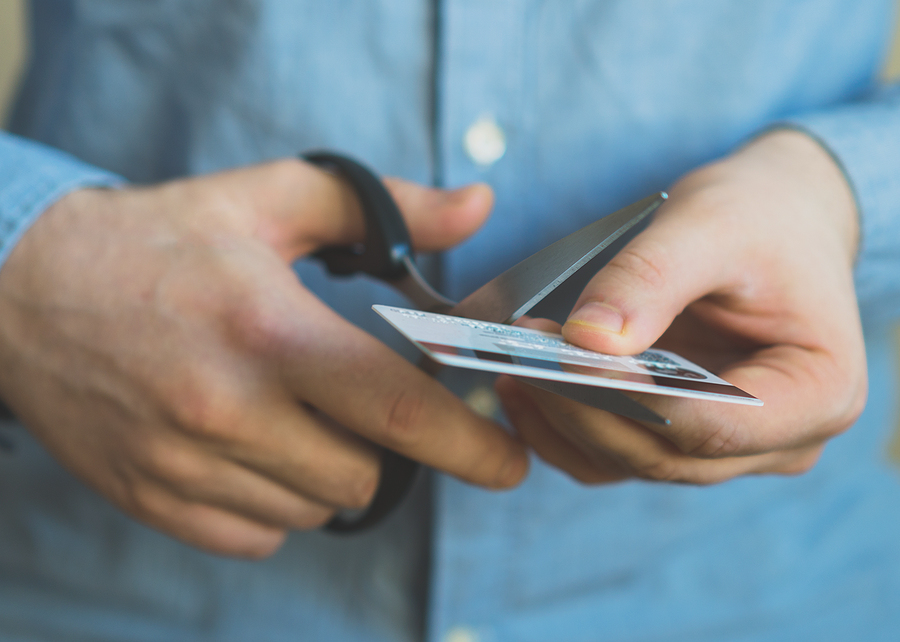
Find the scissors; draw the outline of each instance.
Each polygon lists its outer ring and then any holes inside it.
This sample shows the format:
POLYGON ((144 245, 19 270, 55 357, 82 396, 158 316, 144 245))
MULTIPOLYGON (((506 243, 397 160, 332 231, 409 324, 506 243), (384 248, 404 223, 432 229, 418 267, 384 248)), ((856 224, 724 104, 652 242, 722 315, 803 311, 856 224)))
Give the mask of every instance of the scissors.
MULTIPOLYGON (((664 192, 649 196, 590 224, 537 252, 493 279, 457 303, 438 293, 421 274, 416 264, 409 234, 399 209, 379 178, 370 170, 352 158, 326 151, 315 151, 300 155, 302 159, 346 180, 356 193, 365 219, 365 237, 361 246, 324 248, 314 255, 333 275, 346 276, 361 273, 383 280, 402 292, 418 309, 489 322, 510 324, 526 313, 594 257, 656 210, 668 198, 664 192)), ((350 516, 341 512, 323 527, 332 533, 355 533, 369 528, 380 522, 402 501, 414 480, 419 464, 395 452, 384 449, 379 486, 369 507, 350 516)), ((669 420, 617 390, 585 386, 572 383, 517 377, 526 383, 600 409, 641 421, 668 425, 669 420)), ((437 364, 429 359, 419 365, 430 374, 436 374, 437 364)))

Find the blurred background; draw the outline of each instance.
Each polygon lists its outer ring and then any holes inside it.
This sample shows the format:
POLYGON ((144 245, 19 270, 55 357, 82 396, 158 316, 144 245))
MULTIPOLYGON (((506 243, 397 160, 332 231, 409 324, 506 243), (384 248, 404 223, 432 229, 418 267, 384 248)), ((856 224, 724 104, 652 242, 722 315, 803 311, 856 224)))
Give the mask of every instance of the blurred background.
MULTIPOLYGON (((27 46, 25 0, 0 0, 0 125, 6 122, 10 97, 14 93, 22 66, 27 56, 27 46)), ((895 30, 894 45, 886 58, 883 75, 887 80, 900 78, 900 11, 898 11, 898 20, 895 30)), ((898 424, 895 438, 888 450, 892 459, 900 465, 900 424, 898 424)), ((900 329, 898 329, 896 344, 900 345, 900 329)), ((900 360, 898 360, 898 369, 900 369, 900 360)))
POLYGON ((25 49, 24 20, 24 0, 0 0, 0 124, 5 123, 10 95, 14 89, 20 68, 24 61, 25 49))

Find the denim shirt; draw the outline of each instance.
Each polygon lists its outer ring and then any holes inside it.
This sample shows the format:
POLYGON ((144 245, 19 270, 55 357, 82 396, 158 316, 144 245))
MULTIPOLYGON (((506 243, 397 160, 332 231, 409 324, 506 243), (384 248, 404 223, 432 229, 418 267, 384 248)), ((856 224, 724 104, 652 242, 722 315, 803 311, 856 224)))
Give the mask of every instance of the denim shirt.
MULTIPOLYGON (((330 148, 358 157, 382 173, 451 188, 478 179, 496 189, 496 210, 482 231, 442 257, 442 290, 458 298, 521 258, 589 221, 658 189, 772 126, 798 127, 818 139, 844 168, 858 202, 863 235, 855 279, 867 337, 871 387, 869 406, 855 427, 830 442, 819 464, 803 477, 748 477, 707 488, 635 482, 588 488, 536 460, 521 488, 492 493, 437 474, 424 477, 402 509, 376 530, 350 539, 317 532, 295 533, 275 556, 259 563, 225 559, 194 550, 129 519, 68 474, 14 421, 0 423, 0 436, 16 447, 0 454, 0 640, 395 640, 502 641, 895 639, 900 627, 900 484, 881 454, 895 419, 888 325, 900 309, 900 91, 877 83, 894 21, 892 0, 692 0, 678 3, 640 0, 33 0, 32 58, 8 134, 0 133, 0 262, 46 206, 78 187, 150 182, 259 162, 313 148, 330 148), (501 134, 506 153, 489 163, 464 137, 479 120, 501 134)), ((402 303, 397 293, 366 280, 335 281, 313 264, 299 263, 298 273, 329 305, 402 351, 409 350, 369 309, 372 303, 402 303)), ((450 373, 447 383, 461 394, 484 381, 469 373, 450 373)))

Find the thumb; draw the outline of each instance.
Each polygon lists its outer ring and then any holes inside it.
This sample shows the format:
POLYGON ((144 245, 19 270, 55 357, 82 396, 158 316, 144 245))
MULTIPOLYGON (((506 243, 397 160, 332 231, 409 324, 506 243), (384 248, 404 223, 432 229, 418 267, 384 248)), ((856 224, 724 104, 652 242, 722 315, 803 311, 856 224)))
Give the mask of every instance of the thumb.
POLYGON ((453 190, 448 190, 426 187, 402 179, 389 178, 384 180, 385 185, 393 197, 405 219, 414 247, 418 251, 434 251, 448 248, 460 242, 475 232, 486 220, 492 208, 494 199, 493 192, 489 186, 482 183, 474 184, 453 190))
POLYGON ((562 333, 567 341, 585 348, 605 353, 626 355, 640 353, 654 344, 677 316, 691 303, 723 287, 726 277, 723 273, 720 257, 722 250, 715 240, 718 234, 698 221, 690 221, 676 214, 677 204, 670 201, 661 207, 654 222, 617 254, 587 285, 562 329, 562 333))
MULTIPOLYGON (((228 224, 243 234, 253 235, 271 247, 286 260, 292 261, 325 246, 341 246, 361 242, 365 236, 365 223, 356 194, 348 182, 339 176, 299 159, 284 159, 227 171, 175 182, 182 188, 187 187, 203 200, 203 195, 215 195, 214 202, 210 209, 219 224, 228 224)), ((406 222, 414 248, 419 251, 433 251, 450 247, 475 232, 487 218, 493 205, 493 191, 485 184, 476 184, 454 190, 445 190, 422 186, 405 180, 388 178, 383 181, 397 204, 406 222)))
MULTIPOLYGON (((285 160, 233 172, 231 184, 235 184, 234 177, 239 174, 244 182, 251 185, 255 209, 258 214, 255 234, 289 261, 323 247, 351 245, 362 241, 365 236, 365 221, 356 194, 350 184, 339 176, 302 161, 285 160)), ((399 179, 384 179, 384 184, 396 202, 409 230, 414 249, 421 251, 440 250, 456 244, 474 232, 486 219, 493 205, 493 192, 487 185, 477 184, 451 191, 427 187, 399 179)))

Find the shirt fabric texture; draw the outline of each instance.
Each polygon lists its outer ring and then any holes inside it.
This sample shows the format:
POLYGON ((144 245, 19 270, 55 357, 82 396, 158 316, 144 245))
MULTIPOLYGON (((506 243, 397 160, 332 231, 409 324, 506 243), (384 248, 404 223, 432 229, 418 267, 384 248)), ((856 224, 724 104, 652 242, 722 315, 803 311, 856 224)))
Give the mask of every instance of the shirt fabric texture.
MULTIPOLYGON (((602 215, 667 186, 687 171, 723 155, 771 126, 791 126, 809 132, 835 156, 853 186, 863 226, 856 281, 868 344, 870 401, 857 426, 831 441, 813 471, 798 477, 750 477, 704 488, 633 481, 587 488, 536 460, 523 486, 509 492, 488 492, 440 475, 427 476, 399 512, 374 531, 345 539, 319 532, 297 533, 268 561, 248 562, 206 555, 132 521, 69 475, 15 421, 0 422, 0 435, 15 448, 0 454, 0 640, 245 640, 438 641, 456 629, 482 642, 529 641, 895 640, 900 627, 900 484, 882 454, 896 416, 889 330, 900 307, 900 90, 878 83, 894 20, 892 0, 692 0, 685 2, 554 0, 33 0, 32 57, 8 133, 0 133, 0 262, 49 203, 79 187, 155 182, 327 148, 355 156, 381 173, 448 187, 486 180, 496 190, 496 210, 481 232, 443 256, 441 289, 458 298, 539 248, 602 215), (467 127, 484 116, 494 119, 506 135, 507 153, 489 167, 471 162, 462 143, 467 127)), ((299 277, 335 309, 407 355, 413 350, 369 309, 372 303, 403 304, 399 294, 365 279, 333 280, 316 264, 300 262, 299 277)), ((461 393, 481 378, 470 373, 448 373, 448 384, 461 393)))

